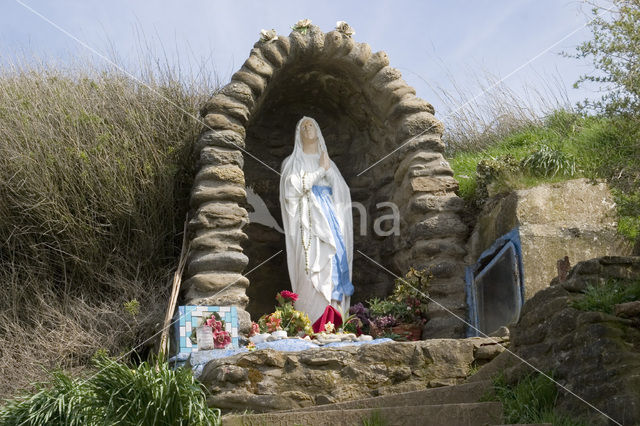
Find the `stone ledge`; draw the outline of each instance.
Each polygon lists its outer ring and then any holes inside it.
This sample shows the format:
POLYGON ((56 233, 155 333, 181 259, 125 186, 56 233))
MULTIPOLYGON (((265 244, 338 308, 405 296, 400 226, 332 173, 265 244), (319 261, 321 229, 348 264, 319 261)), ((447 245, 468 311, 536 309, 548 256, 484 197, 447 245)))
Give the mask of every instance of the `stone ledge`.
POLYGON ((465 339, 435 339, 413 342, 391 342, 332 348, 310 349, 298 352, 284 352, 268 349, 242 353, 226 358, 212 360, 205 365, 200 379, 212 393, 207 403, 226 411, 248 409, 260 412, 308 407, 322 403, 349 401, 383 395, 462 383, 466 378, 474 361, 484 363, 501 351, 488 349, 506 340, 498 337, 485 338, 474 337, 465 339))

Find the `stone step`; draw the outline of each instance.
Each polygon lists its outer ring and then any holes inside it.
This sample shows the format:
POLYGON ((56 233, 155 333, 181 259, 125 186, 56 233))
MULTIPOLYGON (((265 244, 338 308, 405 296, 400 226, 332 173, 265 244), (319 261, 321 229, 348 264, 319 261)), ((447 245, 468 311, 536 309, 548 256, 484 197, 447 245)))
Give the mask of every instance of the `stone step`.
POLYGON ((227 415, 222 417, 222 426, 228 426, 241 425, 245 426, 256 425, 279 425, 283 426, 304 425, 314 426, 319 425, 346 426, 361 425, 364 421, 373 419, 377 417, 386 425, 427 426, 476 426, 502 423, 503 415, 503 408, 501 402, 481 402, 477 403, 462 403, 410 406, 349 409, 331 409, 331 406, 324 406, 325 410, 311 411, 276 412, 259 414, 241 415, 227 415))
POLYGON ((468 383, 452 386, 444 386, 416 391, 385 395, 369 398, 301 408, 293 410, 287 410, 287 412, 316 411, 373 408, 430 405, 462 403, 473 403, 477 402, 486 390, 490 388, 491 384, 491 380, 468 383))

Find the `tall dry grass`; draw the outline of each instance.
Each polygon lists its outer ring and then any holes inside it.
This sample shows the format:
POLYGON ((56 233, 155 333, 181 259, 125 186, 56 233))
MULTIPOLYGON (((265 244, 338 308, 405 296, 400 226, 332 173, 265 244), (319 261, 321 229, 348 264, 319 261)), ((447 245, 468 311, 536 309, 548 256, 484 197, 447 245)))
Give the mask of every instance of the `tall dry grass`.
POLYGON ((442 137, 446 147, 446 156, 451 157, 460 152, 472 152, 481 151, 507 136, 531 126, 542 126, 546 118, 558 110, 573 111, 566 88, 567 86, 559 74, 538 75, 537 83, 513 83, 514 76, 510 79, 505 79, 487 70, 474 70, 468 73, 463 86, 445 67, 445 72, 449 85, 431 84, 431 88, 445 107, 439 114, 445 125, 445 130, 442 137))
POLYGON ((91 61, 65 66, 29 61, 0 67, 0 286, 0 396, 7 396, 41 378, 43 368, 82 369, 97 349, 105 349, 114 355, 128 351, 158 330, 164 314, 172 270, 177 265, 192 173, 191 146, 202 126, 193 116, 218 86, 204 68, 191 79, 185 79, 181 70, 149 60, 140 64, 137 73, 145 84, 114 67, 105 67, 91 61), (140 303, 140 313, 124 308, 125 303, 135 299, 140 303))

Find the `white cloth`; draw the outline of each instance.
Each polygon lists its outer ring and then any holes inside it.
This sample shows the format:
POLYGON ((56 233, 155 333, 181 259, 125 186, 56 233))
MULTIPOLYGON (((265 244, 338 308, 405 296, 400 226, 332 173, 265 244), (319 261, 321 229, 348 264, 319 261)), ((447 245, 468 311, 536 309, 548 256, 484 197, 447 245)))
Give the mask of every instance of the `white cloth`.
POLYGON ((287 261, 292 290, 300 296, 295 304, 296 309, 307 313, 312 323, 321 316, 327 305, 331 305, 342 313, 344 318, 348 313, 350 297, 346 295, 342 301, 331 300, 333 287, 332 278, 332 258, 336 252, 336 244, 328 221, 311 188, 314 184, 331 186, 335 213, 339 223, 347 254, 350 280, 352 275, 353 232, 350 190, 334 162, 330 159, 330 168, 326 171, 319 163, 321 153, 326 151, 326 146, 319 126, 313 118, 305 116, 298 121, 296 128, 293 153, 283 160, 281 167, 280 190, 279 197, 285 234, 287 261), (318 152, 310 154, 304 153, 300 132, 301 123, 306 119, 311 119, 316 129, 318 152), (312 236, 308 252, 309 274, 305 272, 305 255, 301 240, 301 221, 303 230, 304 242, 308 245, 310 232, 312 236), (303 172, 306 172, 305 186, 308 191, 310 206, 302 190, 303 172), (311 230, 309 224, 309 207, 311 211, 311 230))

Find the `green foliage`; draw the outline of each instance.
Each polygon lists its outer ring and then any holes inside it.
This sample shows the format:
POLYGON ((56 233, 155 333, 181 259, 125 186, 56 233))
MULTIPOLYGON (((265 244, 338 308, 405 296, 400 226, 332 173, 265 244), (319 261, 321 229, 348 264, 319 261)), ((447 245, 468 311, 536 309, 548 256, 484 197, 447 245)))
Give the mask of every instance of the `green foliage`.
POLYGON ((636 159, 640 158, 640 120, 627 117, 591 117, 560 110, 548 116, 542 126, 532 126, 499 140, 482 152, 459 152, 449 161, 460 184, 459 195, 471 203, 481 205, 487 197, 498 193, 576 177, 584 177, 596 179, 606 179, 612 187, 619 217, 619 232, 630 239, 638 238, 640 227, 640 162, 636 159))
POLYGON ((383 417, 380 411, 376 410, 377 411, 373 411, 369 417, 362 420, 362 426, 384 426, 388 425, 388 421, 383 417))
POLYGON ((613 305, 638 300, 640 300, 640 280, 631 281, 611 279, 602 285, 592 284, 588 285, 583 298, 571 302, 571 306, 577 309, 588 311, 600 311, 613 314, 613 305))
POLYGON ((533 175, 538 176, 552 177, 558 174, 568 176, 573 176, 576 172, 576 162, 572 155, 557 149, 553 149, 548 146, 543 144, 540 148, 534 151, 522 159, 521 164, 523 168, 533 175))
POLYGON ((139 314, 140 310, 140 304, 137 299, 132 299, 132 300, 123 303, 124 308, 131 316, 135 317, 139 314))
POLYGON ((0 410, 0 423, 7 426, 24 424, 35 425, 88 425, 93 424, 116 425, 220 425, 220 411, 207 407, 204 386, 195 380, 190 370, 182 368, 173 371, 165 362, 150 363, 144 362, 135 369, 104 356, 98 356, 93 360, 99 372, 85 380, 73 379, 58 370, 52 373, 52 383, 38 385, 39 390, 33 395, 19 397, 9 401, 0 410))
POLYGON ((613 194, 618 207, 619 218, 618 223, 618 232, 632 240, 640 239, 640 189, 631 190, 630 192, 626 193, 618 189, 614 189, 613 194))
MULTIPOLYGON (((555 412, 555 407, 558 391, 554 382, 550 380, 544 375, 537 372, 532 372, 524 376, 514 385, 507 384, 503 371, 492 379, 493 388, 479 400, 486 401, 496 400, 501 402, 503 406, 504 423, 513 424, 525 424, 550 423, 554 425, 569 426, 582 426, 586 424, 555 412)), ((554 378, 552 372, 545 372, 550 377, 554 378)))
POLYGON ((60 371, 53 371, 51 375, 51 382, 47 384, 43 383, 36 384, 37 391, 32 395, 26 395, 6 402, 4 406, 0 407, 0 423, 7 426, 16 425, 57 425, 80 426, 88 424, 88 400, 92 397, 80 379, 73 379, 60 371))
POLYGON ((584 42, 576 48, 577 53, 572 55, 564 54, 577 59, 590 58, 594 66, 601 74, 581 76, 573 87, 580 87, 585 82, 591 82, 601 86, 605 93, 600 100, 594 102, 587 100, 578 105, 584 109, 591 109, 608 114, 636 114, 640 112, 640 0, 612 0, 608 7, 593 4, 592 10, 593 18, 588 24, 592 34, 592 39, 584 42))
POLYGON ((410 266, 409 271, 406 273, 404 278, 397 278, 394 280, 395 284, 391 298, 398 302, 404 302, 409 297, 414 297, 426 301, 429 296, 429 284, 433 277, 427 270, 419 270, 410 266))

